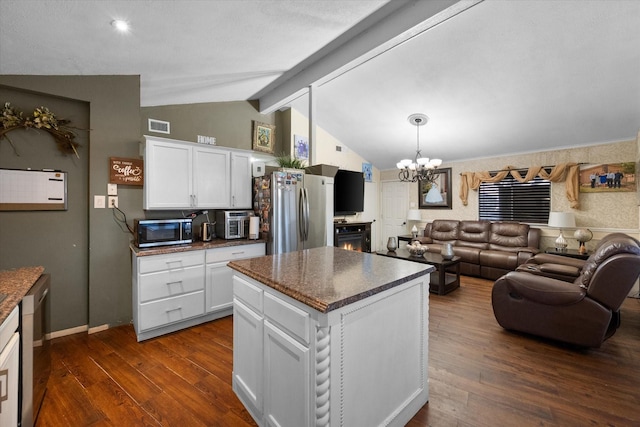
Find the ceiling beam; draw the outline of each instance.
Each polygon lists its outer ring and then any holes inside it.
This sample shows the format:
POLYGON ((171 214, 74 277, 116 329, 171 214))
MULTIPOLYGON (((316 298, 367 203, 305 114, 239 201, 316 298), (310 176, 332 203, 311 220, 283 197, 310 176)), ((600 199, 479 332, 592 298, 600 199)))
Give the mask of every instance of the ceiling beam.
POLYGON ((271 113, 285 106, 306 93, 310 85, 319 86, 422 33, 477 4, 484 0, 392 0, 320 50, 286 72, 280 77, 250 98, 259 100, 259 107, 262 114, 271 113))

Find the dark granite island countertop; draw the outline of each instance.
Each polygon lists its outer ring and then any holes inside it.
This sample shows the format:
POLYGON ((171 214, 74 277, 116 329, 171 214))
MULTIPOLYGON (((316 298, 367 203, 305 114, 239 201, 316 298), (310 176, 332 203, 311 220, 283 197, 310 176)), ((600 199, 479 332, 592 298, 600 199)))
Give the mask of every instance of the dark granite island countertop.
POLYGON ((431 273, 436 268, 430 265, 408 262, 379 256, 375 254, 350 251, 333 247, 322 247, 299 251, 230 262, 228 266, 310 307, 320 312, 325 313, 361 300, 407 282, 417 277, 431 273))

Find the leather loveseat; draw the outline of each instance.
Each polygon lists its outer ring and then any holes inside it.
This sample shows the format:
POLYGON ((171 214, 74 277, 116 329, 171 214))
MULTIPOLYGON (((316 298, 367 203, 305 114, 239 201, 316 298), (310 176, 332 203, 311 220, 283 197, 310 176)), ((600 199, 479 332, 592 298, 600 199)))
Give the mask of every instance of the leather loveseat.
POLYGON ((499 222, 468 220, 444 220, 440 219, 427 224, 424 231, 424 236, 416 239, 428 247, 429 252, 440 253, 444 243, 451 243, 456 256, 461 257, 461 274, 495 280, 510 271, 514 271, 519 266, 539 252, 539 245, 541 230, 522 223, 512 222, 499 222))

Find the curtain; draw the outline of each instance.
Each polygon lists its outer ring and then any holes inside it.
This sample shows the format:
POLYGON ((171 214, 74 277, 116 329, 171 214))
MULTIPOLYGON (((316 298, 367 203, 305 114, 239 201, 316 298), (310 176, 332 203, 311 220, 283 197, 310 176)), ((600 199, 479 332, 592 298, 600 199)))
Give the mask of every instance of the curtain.
POLYGON ((494 183, 500 181, 510 174, 515 179, 520 182, 524 182, 531 181, 537 176, 552 182, 559 182, 566 181, 566 195, 571 207, 575 209, 579 208, 578 193, 579 195, 579 164, 575 163, 564 163, 555 166, 549 174, 542 166, 534 166, 529 168, 525 176, 521 176, 517 168, 511 166, 507 166, 493 176, 488 171, 474 172, 467 172, 461 173, 460 198, 465 206, 468 204, 468 193, 469 189, 477 191, 482 182, 494 183))

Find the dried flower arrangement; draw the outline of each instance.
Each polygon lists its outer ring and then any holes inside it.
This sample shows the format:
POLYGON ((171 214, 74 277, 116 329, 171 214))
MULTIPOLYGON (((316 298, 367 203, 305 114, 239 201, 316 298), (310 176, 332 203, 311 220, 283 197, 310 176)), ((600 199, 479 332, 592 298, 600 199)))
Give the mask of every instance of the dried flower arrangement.
POLYGON ((13 143, 9 138, 7 133, 18 129, 40 129, 46 131, 53 137, 60 151, 64 153, 74 153, 79 158, 77 147, 80 145, 74 140, 77 134, 71 129, 78 129, 67 125, 71 122, 70 121, 56 118, 55 114, 46 107, 42 106, 35 109, 32 117, 24 117, 22 112, 18 112, 9 102, 5 102, 0 119, 0 140, 6 138, 12 147, 16 155, 19 155, 13 143))

